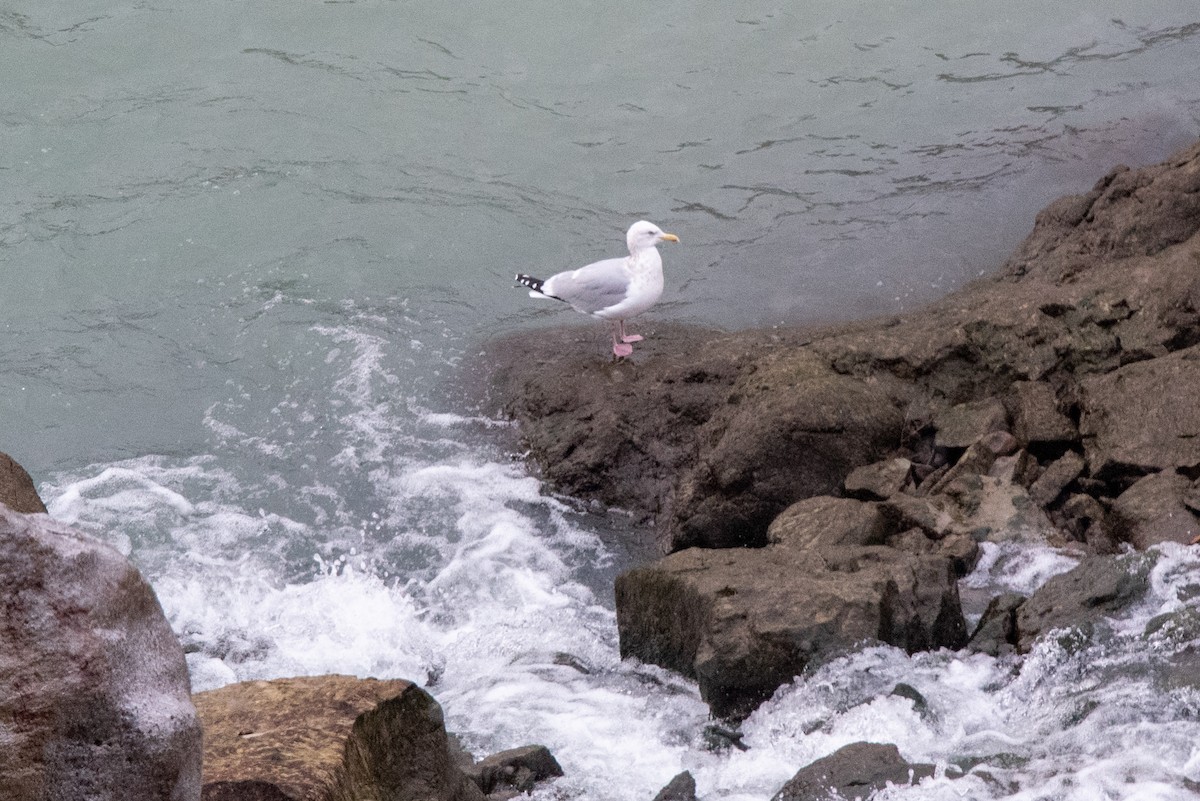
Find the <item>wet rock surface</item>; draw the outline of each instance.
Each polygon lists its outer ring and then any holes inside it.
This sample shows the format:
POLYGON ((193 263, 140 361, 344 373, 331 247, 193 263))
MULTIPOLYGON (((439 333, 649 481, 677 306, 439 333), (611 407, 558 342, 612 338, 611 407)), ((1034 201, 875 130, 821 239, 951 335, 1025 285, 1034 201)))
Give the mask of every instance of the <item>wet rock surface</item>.
MULTIPOLYGON (((776 329, 729 334, 665 325, 650 329, 634 360, 613 364, 571 343, 577 328, 523 339, 519 351, 501 339, 488 357, 503 410, 518 421, 531 456, 551 484, 568 493, 633 510, 652 520, 661 551, 675 555, 622 577, 617 591, 623 652, 697 676, 715 710, 739 708, 796 671, 811 640, 851 647, 866 628, 859 598, 826 599, 832 616, 851 621, 838 636, 806 638, 804 625, 776 620, 775 609, 800 609, 809 579, 820 585, 819 554, 849 546, 885 549, 897 565, 912 557, 946 559, 958 576, 972 568, 981 543, 1015 541, 1100 554, 1194 540, 1200 499, 1200 280, 1200 143, 1155 166, 1113 170, 1085 194, 1060 199, 1039 214, 1033 232, 1000 271, 912 314, 818 329, 776 329), (658 605, 655 625, 633 610, 633 599, 658 605), (760 619, 788 633, 773 640, 755 628, 760 619)), ((1046 601, 1071 578, 997 610, 976 645, 983 651, 1027 650, 1035 638, 1073 619, 1087 623, 1137 588, 1131 565, 1088 563, 1089 581, 1099 595, 1046 601)))
POLYGON ((967 639, 953 567, 941 556, 918 556, 888 547, 795 548, 782 544, 759 549, 689 549, 621 575, 615 584, 621 653, 673 669, 696 679, 702 695, 718 717, 741 717, 817 659, 857 644, 885 642, 912 651, 941 647, 960 647, 967 639))
POLYGON ((827 801, 831 798, 864 801, 889 785, 902 786, 913 784, 933 775, 935 768, 932 764, 910 763, 903 759, 895 745, 864 742, 857 742, 846 746, 802 769, 773 797, 772 801, 827 801))

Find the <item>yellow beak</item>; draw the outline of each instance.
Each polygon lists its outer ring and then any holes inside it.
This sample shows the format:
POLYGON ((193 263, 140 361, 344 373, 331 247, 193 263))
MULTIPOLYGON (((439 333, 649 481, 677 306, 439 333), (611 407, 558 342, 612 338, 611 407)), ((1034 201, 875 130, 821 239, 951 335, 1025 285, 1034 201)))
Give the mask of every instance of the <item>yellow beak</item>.
POLYGON ((676 235, 668 233, 663 233, 660 237, 661 240, 666 241, 677 243, 680 241, 676 235))

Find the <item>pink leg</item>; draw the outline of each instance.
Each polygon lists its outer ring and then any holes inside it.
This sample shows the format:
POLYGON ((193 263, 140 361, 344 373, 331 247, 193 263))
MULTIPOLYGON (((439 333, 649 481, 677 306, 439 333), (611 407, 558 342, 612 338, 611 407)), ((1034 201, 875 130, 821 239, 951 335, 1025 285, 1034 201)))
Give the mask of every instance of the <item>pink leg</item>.
POLYGON ((614 357, 619 358, 630 356, 633 350, 632 345, 623 343, 618 341, 618 335, 619 327, 610 323, 610 328, 612 336, 614 357))
POLYGON ((632 334, 626 334, 624 320, 619 320, 619 329, 621 341, 627 343, 642 341, 644 337, 640 335, 632 334))

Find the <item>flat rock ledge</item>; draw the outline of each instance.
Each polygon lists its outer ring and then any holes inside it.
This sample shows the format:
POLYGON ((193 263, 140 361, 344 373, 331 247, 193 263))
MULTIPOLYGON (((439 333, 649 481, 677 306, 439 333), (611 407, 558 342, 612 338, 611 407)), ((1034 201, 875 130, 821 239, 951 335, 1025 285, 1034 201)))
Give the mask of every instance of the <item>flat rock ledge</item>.
MULTIPOLYGON (((1200 536, 1200 312, 1200 143, 1153 167, 1114 169, 1085 194, 1063 197, 1039 213, 1032 233, 998 272, 912 314, 821 328, 723 332, 670 325, 651 327, 632 359, 614 363, 604 356, 593 328, 558 329, 496 340, 484 355, 497 406, 518 423, 523 441, 546 482, 564 494, 633 511, 652 523, 664 559, 619 577, 617 599, 622 652, 694 676, 717 714, 741 714, 824 652, 873 640, 910 649, 960 646, 965 638, 952 580, 973 568, 980 543, 1012 541, 1048 544, 1095 557, 1170 542, 1193 544, 1200 536)), ((1020 596, 996 598, 971 640, 980 650, 1024 652, 1047 626, 1071 623, 1020 596)), ((1086 567, 1114 586, 1131 567, 1086 567)), ((1100 601, 1081 597, 1064 605, 1086 616, 1100 601)))

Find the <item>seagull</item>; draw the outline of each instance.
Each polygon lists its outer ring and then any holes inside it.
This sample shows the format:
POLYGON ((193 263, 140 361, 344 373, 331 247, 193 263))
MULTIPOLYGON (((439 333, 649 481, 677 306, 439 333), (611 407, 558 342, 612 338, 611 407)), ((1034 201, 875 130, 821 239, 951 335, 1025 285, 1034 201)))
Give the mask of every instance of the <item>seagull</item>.
POLYGON ((518 283, 529 288, 531 297, 556 299, 565 302, 577 311, 608 321, 612 336, 614 358, 628 357, 632 352, 632 343, 644 339, 639 335, 626 333, 624 321, 646 311, 659 300, 664 287, 661 257, 657 249, 658 242, 680 242, 675 234, 665 233, 657 226, 644 220, 633 223, 626 235, 629 257, 602 260, 575 270, 557 273, 544 280, 520 273, 514 277, 518 283))

